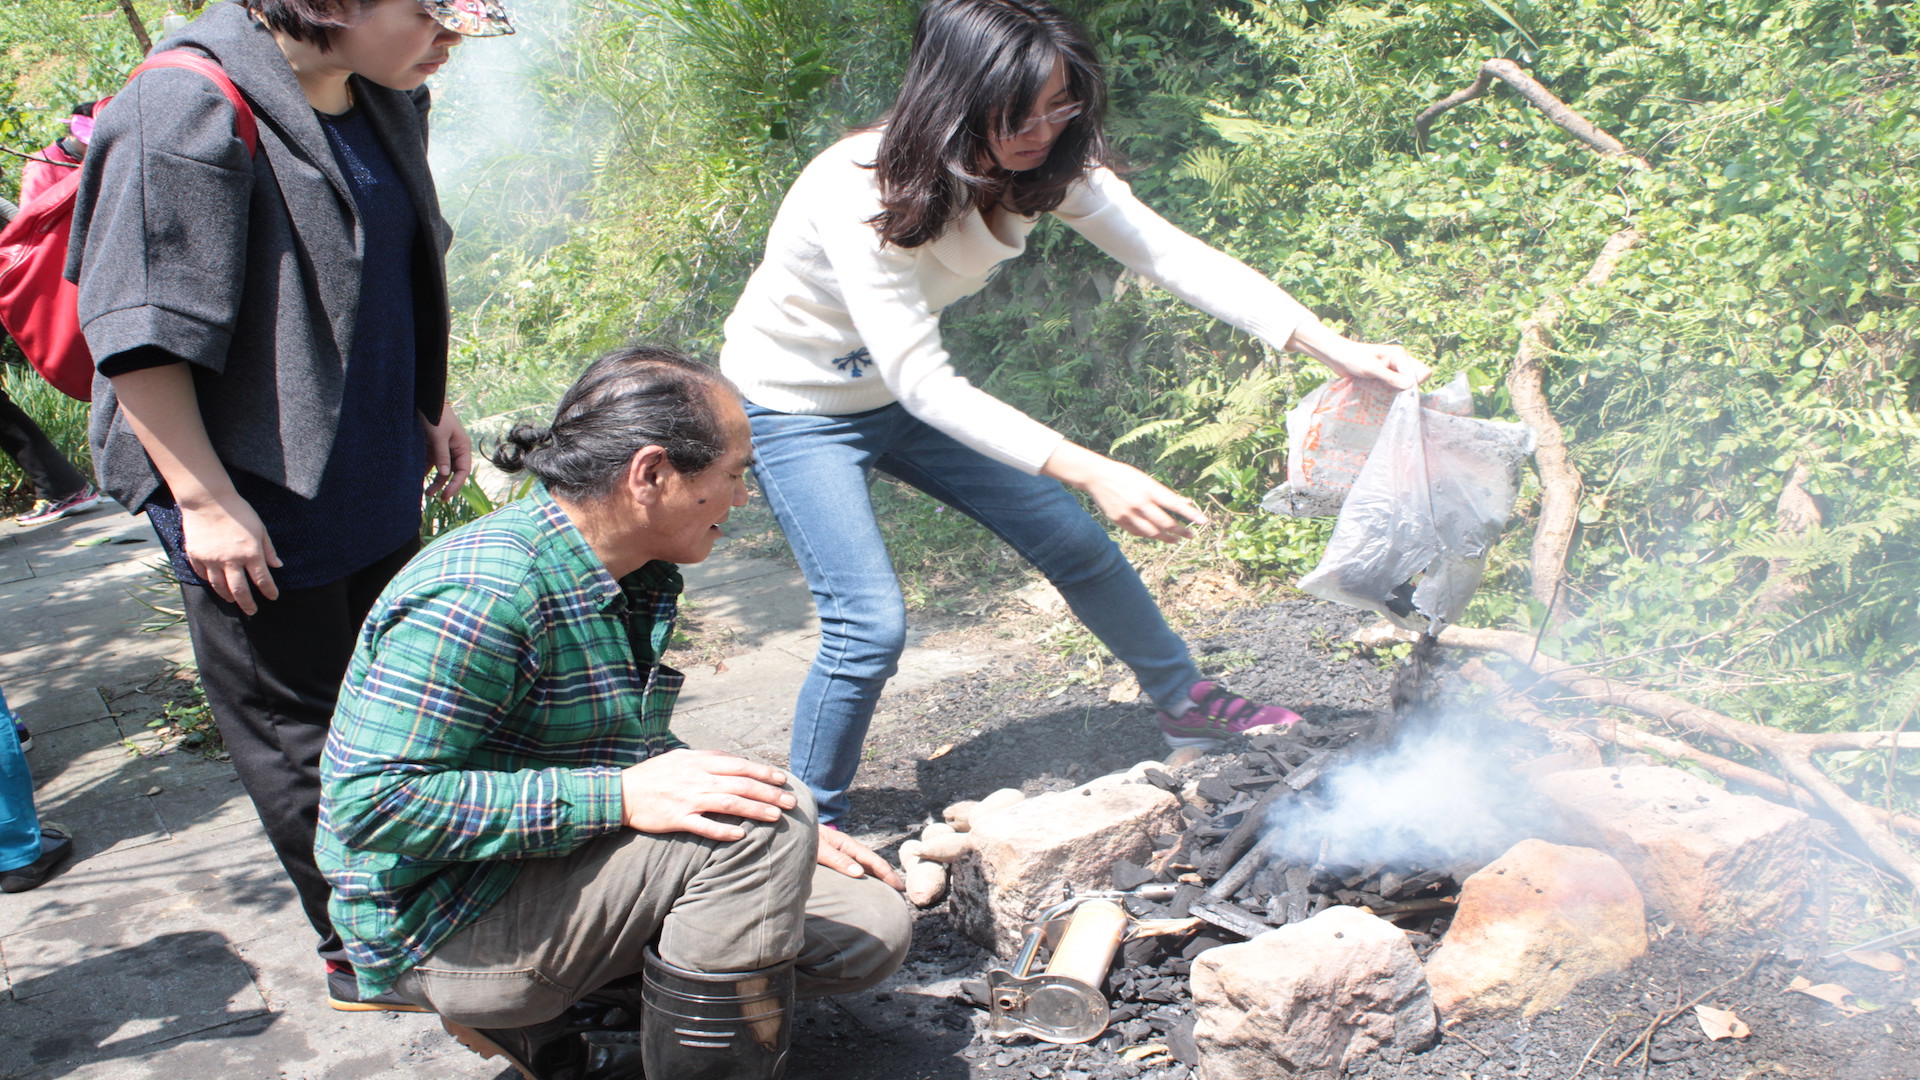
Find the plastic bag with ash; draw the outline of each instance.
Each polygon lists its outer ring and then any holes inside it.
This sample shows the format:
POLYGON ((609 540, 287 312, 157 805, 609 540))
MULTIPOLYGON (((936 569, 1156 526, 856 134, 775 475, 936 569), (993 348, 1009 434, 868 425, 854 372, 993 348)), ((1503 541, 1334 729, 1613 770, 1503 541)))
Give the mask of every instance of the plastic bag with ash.
POLYGON ((1396 393, 1374 444, 1343 503, 1322 562, 1298 585, 1306 593, 1380 613, 1404 628, 1433 633, 1459 616, 1481 581, 1488 552, 1498 540, 1517 496, 1519 463, 1535 450, 1534 432, 1523 424, 1477 419, 1423 407, 1417 390, 1396 393))
MULTIPOLYGON (((1397 392, 1383 382, 1339 377, 1314 389, 1286 414, 1288 479, 1265 496, 1261 506, 1270 512, 1295 517, 1333 516, 1338 513, 1376 441, 1397 392)), ((1459 416, 1471 416, 1471 394, 1464 373, 1451 384, 1422 398, 1427 409, 1459 416)))

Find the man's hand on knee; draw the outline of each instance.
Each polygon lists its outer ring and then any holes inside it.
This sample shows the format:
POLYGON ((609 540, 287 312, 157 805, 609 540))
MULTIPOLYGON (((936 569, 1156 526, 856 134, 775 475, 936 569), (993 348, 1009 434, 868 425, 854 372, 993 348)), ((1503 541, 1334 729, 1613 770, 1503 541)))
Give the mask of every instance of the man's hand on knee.
POLYGON ((648 833, 687 832, 719 841, 736 841, 746 834, 742 827, 710 817, 720 814, 771 823, 798 804, 795 795, 783 787, 788 777, 783 771, 722 752, 682 749, 662 754, 622 770, 622 820, 629 828, 648 833))

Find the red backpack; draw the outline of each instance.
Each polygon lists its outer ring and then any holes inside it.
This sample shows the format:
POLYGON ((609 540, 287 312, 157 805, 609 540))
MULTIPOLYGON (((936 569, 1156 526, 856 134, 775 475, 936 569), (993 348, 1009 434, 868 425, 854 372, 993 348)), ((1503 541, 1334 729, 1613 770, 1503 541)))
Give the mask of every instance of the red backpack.
MULTIPOLYGON (((79 324, 76 286, 64 278, 80 170, 75 168, 21 211, 0 233, 0 319, 38 373, 68 396, 84 401, 90 400, 94 365, 79 324)), ((257 120, 238 89, 215 62, 197 55, 174 50, 155 54, 136 68, 128 81, 151 68, 170 67, 196 71, 215 83, 236 109, 235 131, 252 155, 258 148, 257 120)), ((104 109, 109 99, 101 101, 95 110, 104 109)))

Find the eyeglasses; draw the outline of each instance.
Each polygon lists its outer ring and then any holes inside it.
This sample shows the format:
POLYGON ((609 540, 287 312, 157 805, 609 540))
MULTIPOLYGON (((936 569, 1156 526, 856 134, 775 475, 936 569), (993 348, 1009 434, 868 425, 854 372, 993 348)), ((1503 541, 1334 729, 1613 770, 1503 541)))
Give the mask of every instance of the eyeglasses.
POLYGON ((1075 102, 1060 107, 1044 114, 1028 117, 1023 124, 1013 131, 1013 137, 1024 137, 1034 132, 1041 124, 1060 125, 1067 123, 1082 114, 1085 108, 1085 102, 1075 102))

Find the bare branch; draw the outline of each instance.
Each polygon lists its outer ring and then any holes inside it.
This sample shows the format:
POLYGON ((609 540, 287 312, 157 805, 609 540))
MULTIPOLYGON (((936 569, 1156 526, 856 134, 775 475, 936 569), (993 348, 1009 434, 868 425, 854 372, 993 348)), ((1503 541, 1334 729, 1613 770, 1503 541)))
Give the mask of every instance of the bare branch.
MULTIPOLYGON (((1771 755, 1792 780, 1812 794, 1843 822, 1883 865, 1906 880, 1910 887, 1920 890, 1920 862, 1875 818, 1870 809, 1851 797, 1813 763, 1811 753, 1834 748, 1832 734, 1799 735, 1741 721, 1660 692, 1643 689, 1621 681, 1577 672, 1555 658, 1536 652, 1532 636, 1515 632, 1448 626, 1438 638, 1443 645, 1501 652, 1520 661, 1535 672, 1594 700, 1640 712, 1683 728, 1698 730, 1771 755)), ((1906 745, 1907 736, 1882 732, 1858 734, 1878 737, 1875 745, 1906 745)))
MULTIPOLYGON (((1536 706, 1492 670, 1475 659, 1462 667, 1462 675, 1475 683, 1497 690, 1509 716, 1535 726, 1562 732, 1574 727, 1591 728, 1594 737, 1630 750, 1654 753, 1670 759, 1689 761, 1724 779, 1765 793, 1779 801, 1789 802, 1804 810, 1818 809, 1818 801, 1808 792, 1784 782, 1774 775, 1711 753, 1682 740, 1652 733, 1608 717, 1568 721, 1553 717, 1536 706)), ((1868 806, 1868 810, 1880 824, 1920 838, 1920 818, 1868 806)), ((1849 736, 1858 742, 1847 748, 1862 749, 1881 748, 1873 742, 1880 733, 1866 733, 1849 736)))
POLYGON ((129 26, 143 53, 152 52, 153 44, 143 21, 133 5, 132 0, 118 0, 120 6, 124 13, 129 26))
POLYGON ((1427 133, 1432 121, 1448 110, 1466 101, 1483 96, 1494 78, 1505 82, 1558 126, 1604 156, 1624 158, 1633 168, 1644 170, 1652 167, 1644 158, 1633 154, 1618 140, 1583 118, 1512 61, 1504 59, 1492 59, 1485 62, 1472 85, 1429 106, 1416 117, 1414 124, 1417 148, 1424 153, 1427 133))
MULTIPOLYGON (((1537 601, 1556 610, 1565 608, 1558 599, 1568 553, 1577 524, 1583 481, 1568 454, 1563 432, 1549 406, 1544 389, 1545 369, 1541 357, 1550 350, 1547 335, 1564 311, 1565 301, 1556 296, 1543 303, 1532 318, 1523 323, 1514 364, 1507 380, 1516 413, 1535 431, 1538 442, 1536 460, 1542 483, 1541 511, 1531 554, 1532 596, 1537 601)), ((1574 286, 1573 293, 1605 284, 1617 267, 1620 260, 1641 238, 1637 231, 1629 229, 1616 233, 1606 243, 1587 274, 1574 286)), ((1550 611, 1549 620, 1559 617, 1550 611)))

